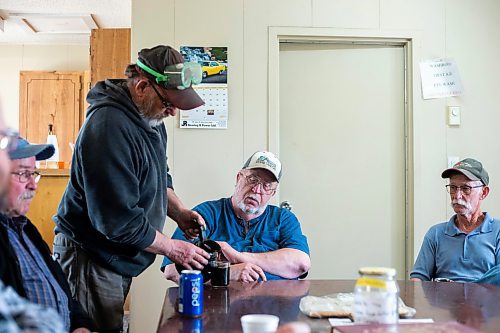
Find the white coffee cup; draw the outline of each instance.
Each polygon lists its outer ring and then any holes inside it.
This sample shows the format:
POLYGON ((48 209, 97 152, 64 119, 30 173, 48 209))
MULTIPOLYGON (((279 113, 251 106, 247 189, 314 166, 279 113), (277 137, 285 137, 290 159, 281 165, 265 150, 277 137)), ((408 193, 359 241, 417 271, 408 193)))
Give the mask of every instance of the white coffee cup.
POLYGON ((241 322, 243 333, 273 333, 277 330, 279 322, 279 317, 274 315, 262 314, 249 314, 241 317, 241 322))

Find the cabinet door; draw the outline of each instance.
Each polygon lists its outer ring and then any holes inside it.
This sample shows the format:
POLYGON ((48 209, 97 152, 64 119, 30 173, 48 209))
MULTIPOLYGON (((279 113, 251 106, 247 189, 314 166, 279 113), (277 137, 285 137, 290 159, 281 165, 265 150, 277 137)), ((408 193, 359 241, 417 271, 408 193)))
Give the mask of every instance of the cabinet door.
POLYGON ((21 135, 33 143, 46 143, 49 124, 54 124, 53 128, 58 140, 60 160, 69 164, 72 154, 69 143, 76 141, 81 122, 81 116, 82 72, 57 72, 21 71, 20 76, 20 119, 19 127, 21 135))
POLYGON ((56 213, 61 199, 69 181, 69 170, 41 169, 42 177, 38 185, 37 192, 31 203, 27 216, 37 228, 46 243, 52 248, 54 236, 54 231, 55 225, 52 218, 56 213))
POLYGON ((107 79, 116 78, 125 78, 125 69, 130 63, 131 43, 130 39, 131 29, 93 29, 91 33, 90 44, 90 54, 91 80, 92 87, 97 82, 107 79))

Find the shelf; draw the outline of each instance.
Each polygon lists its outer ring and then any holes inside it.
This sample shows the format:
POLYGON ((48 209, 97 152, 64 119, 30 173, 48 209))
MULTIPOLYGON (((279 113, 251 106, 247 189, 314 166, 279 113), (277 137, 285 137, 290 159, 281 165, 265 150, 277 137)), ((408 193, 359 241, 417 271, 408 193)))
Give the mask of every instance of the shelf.
POLYGON ((42 177, 50 177, 65 176, 69 176, 70 174, 70 169, 39 169, 37 170, 41 173, 42 177))

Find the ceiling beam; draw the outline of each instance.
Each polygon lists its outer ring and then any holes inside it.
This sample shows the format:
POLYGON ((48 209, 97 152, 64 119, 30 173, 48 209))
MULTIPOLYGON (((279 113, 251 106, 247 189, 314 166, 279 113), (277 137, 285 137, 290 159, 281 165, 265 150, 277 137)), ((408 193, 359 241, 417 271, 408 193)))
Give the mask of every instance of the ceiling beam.
POLYGON ((9 13, 9 17, 21 25, 23 29, 29 33, 44 34, 90 34, 92 29, 100 29, 92 14, 66 14, 43 13, 9 13), (54 30, 44 31, 43 29, 39 29, 35 23, 36 19, 43 19, 48 20, 52 19, 57 20, 65 20, 72 21, 77 20, 82 21, 86 27, 86 29, 80 30, 54 30))

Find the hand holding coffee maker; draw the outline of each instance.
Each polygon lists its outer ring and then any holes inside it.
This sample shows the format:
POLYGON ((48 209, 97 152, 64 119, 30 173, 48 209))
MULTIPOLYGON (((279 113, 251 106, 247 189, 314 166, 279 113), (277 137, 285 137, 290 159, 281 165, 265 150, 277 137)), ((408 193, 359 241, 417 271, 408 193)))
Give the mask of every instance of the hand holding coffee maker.
MULTIPOLYGON (((199 238, 196 242, 195 245, 201 248, 210 254, 210 257, 207 264, 202 271, 203 281, 206 282, 211 281, 212 286, 217 287, 225 287, 229 285, 230 275, 230 263, 222 260, 222 253, 220 245, 215 241, 206 238, 206 231, 205 227, 200 227, 199 238)), ((186 268, 176 263, 176 269, 179 273, 186 268)))

